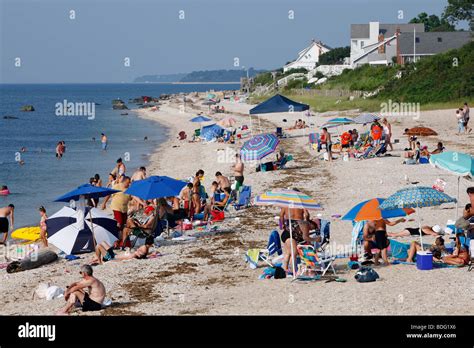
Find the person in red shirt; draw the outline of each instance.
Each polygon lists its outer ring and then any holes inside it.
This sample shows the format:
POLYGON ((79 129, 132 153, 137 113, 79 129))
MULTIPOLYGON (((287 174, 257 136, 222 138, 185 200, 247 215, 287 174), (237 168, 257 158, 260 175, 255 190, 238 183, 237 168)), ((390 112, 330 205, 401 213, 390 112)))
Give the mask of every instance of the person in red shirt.
POLYGON ((377 121, 373 123, 371 127, 371 136, 373 140, 373 144, 374 146, 378 146, 380 144, 382 136, 382 128, 378 122, 377 121))
POLYGON ((344 132, 341 136, 341 147, 344 148, 350 148, 351 143, 352 139, 352 136, 351 131, 347 131, 349 132, 344 132))

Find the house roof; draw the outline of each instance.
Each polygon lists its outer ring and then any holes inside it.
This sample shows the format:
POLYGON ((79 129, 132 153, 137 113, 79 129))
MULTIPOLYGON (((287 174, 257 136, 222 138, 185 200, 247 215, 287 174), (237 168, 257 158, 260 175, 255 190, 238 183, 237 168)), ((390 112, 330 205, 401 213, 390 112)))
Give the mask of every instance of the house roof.
MULTIPOLYGON (((379 23, 379 33, 382 33, 386 37, 394 35, 398 27, 400 28, 400 32, 413 32, 414 28, 416 29, 416 32, 424 32, 424 23, 393 24, 387 24, 379 23)), ((351 24, 351 38, 355 39, 358 38, 369 38, 370 34, 370 28, 369 24, 351 24)))
MULTIPOLYGON (((435 54, 458 48, 468 43, 473 40, 471 32, 426 32, 416 33, 416 38, 418 38, 420 42, 416 42, 416 54, 435 54)), ((413 55, 413 33, 401 33, 399 39, 400 55, 413 55)))

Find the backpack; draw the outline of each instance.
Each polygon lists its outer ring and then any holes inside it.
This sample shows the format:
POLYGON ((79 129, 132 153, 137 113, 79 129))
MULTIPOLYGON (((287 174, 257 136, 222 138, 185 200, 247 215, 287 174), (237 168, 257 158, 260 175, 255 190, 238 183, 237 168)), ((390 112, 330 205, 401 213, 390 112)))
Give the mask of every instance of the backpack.
POLYGON ((355 279, 359 282, 372 282, 379 278, 379 276, 376 271, 369 267, 361 267, 357 272, 355 275, 355 279))

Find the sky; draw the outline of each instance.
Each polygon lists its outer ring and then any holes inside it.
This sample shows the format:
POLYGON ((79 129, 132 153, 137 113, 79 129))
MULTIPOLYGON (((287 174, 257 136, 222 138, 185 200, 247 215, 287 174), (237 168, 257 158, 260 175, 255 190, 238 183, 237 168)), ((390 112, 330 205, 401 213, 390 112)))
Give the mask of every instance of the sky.
POLYGON ((235 69, 253 67, 259 69, 272 69, 281 67, 287 62, 296 58, 298 52, 307 46, 311 39, 317 39, 332 47, 348 46, 350 38, 350 24, 378 21, 386 23, 405 23, 421 12, 441 15, 447 0, 205 0, 0 0, 0 83, 104 83, 131 82, 136 77, 147 74, 165 74, 190 72, 196 70, 235 69), (399 19, 399 11, 403 11, 403 18, 399 19), (237 57, 239 66, 234 66, 237 57))

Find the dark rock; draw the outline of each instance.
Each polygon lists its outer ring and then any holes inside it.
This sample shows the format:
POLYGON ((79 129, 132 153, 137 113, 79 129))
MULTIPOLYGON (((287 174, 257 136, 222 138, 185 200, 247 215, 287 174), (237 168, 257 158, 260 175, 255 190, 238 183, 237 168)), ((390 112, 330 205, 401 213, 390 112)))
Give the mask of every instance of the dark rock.
POLYGON ((2 117, 4 118, 2 119, 18 119, 18 117, 8 115, 6 115, 2 117))

